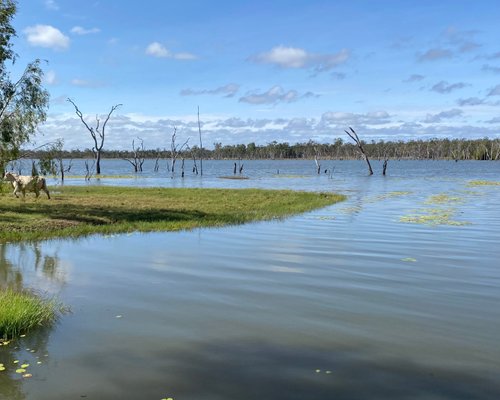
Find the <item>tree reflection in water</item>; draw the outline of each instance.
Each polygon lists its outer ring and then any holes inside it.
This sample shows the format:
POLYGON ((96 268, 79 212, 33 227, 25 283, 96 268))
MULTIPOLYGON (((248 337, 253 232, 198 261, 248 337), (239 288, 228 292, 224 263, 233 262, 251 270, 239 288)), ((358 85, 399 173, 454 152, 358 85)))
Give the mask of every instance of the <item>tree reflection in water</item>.
MULTIPOLYGON (((65 284, 65 276, 60 267, 58 249, 47 251, 38 243, 18 243, 14 244, 6 243, 0 243, 0 290, 8 289, 44 291, 49 286, 59 292, 65 284)), ((27 379, 36 379, 37 375, 43 371, 43 365, 49 361, 47 346, 49 339, 51 328, 47 327, 30 332, 24 337, 12 340, 6 344, 0 345, 0 364, 4 364, 5 370, 0 372, 0 399, 19 400, 26 398, 23 389, 23 381, 27 379), (25 372, 34 376, 31 378, 24 378, 22 373, 15 372, 23 364, 29 364, 25 372)))

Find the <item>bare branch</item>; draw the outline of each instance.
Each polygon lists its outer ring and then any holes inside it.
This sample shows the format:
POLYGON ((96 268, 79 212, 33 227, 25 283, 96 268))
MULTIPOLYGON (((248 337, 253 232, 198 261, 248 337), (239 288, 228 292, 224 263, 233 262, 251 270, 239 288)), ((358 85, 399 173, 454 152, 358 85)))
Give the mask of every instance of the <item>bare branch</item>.
POLYGON ((353 129, 352 127, 349 127, 351 134, 348 130, 343 130, 348 134, 350 138, 354 140, 358 148, 362 155, 362 156, 367 163, 369 171, 369 175, 373 175, 373 171, 367 155, 362 145, 362 143, 357 134, 353 129))

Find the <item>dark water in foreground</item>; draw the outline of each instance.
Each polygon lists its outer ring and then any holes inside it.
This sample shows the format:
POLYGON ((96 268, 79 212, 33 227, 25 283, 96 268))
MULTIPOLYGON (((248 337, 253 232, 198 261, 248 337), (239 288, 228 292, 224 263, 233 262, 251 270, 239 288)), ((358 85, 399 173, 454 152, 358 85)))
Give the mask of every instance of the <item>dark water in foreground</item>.
MULTIPOLYGON (((333 178, 315 176, 313 162, 246 162, 249 181, 230 181, 218 179, 231 164, 215 163, 204 178, 168 179, 145 174, 145 179, 103 180, 105 184, 143 184, 149 186, 257 187, 339 191, 350 196, 346 202, 285 220, 187 232, 122 235, 19 245, 0 244, 0 281, 37 288, 59 296, 72 310, 54 328, 31 335, 0 348, 0 360, 8 369, 0 373, 0 399, 190 399, 500 399, 500 186, 469 186, 471 179, 500 180, 500 162, 390 162, 388 177, 366 177, 363 163, 336 161, 333 178), (29 364, 30 379, 15 373, 14 360, 29 364)), ((117 174, 129 173, 111 162, 108 168, 117 174)))

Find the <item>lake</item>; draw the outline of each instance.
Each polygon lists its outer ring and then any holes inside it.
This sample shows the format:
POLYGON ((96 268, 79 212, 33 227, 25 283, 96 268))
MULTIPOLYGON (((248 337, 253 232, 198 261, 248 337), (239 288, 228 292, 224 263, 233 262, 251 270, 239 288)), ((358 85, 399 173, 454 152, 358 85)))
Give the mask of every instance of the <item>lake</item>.
MULTIPOLYGON (((147 161, 144 173, 134 178, 129 164, 121 160, 103 160, 102 173, 111 176, 89 184, 179 187, 249 187, 342 192, 349 197, 345 202, 283 220, 182 232, 93 236, 77 240, 58 240, 29 244, 0 244, 0 283, 37 289, 57 297, 72 310, 50 329, 39 330, 0 349, 0 361, 10 368, 0 373, 0 399, 163 399, 186 400, 245 399, 500 399, 500 185, 470 185, 473 180, 500 181, 500 162, 389 161, 388 176, 381 176, 381 162, 372 161, 376 175, 369 177, 362 161, 322 161, 323 174, 317 175, 313 160, 243 161, 246 180, 220 179, 233 174, 233 161, 204 161, 204 177, 191 175, 192 162, 186 162, 186 178, 171 178, 163 162, 161 174, 152 172, 154 161, 147 161), (30 378, 23 378, 13 370, 14 361, 29 363, 30 378)), ((83 162, 76 160, 70 174, 83 174, 83 162)), ((83 179, 67 178, 66 184, 88 185, 83 179)), ((56 180, 52 180, 51 191, 64 190, 56 180)))

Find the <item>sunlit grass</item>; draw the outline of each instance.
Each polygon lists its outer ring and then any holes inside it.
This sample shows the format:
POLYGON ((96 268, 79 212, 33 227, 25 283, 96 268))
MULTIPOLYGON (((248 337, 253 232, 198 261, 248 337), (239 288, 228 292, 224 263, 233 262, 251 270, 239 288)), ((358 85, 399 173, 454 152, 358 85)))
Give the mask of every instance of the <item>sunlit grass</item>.
POLYGON ((59 193, 53 193, 52 200, 40 198, 36 201, 33 195, 23 201, 10 195, 0 196, 0 241, 38 240, 59 237, 77 237, 96 233, 107 234, 140 231, 169 231, 236 224, 240 224, 253 221, 280 218, 326 206, 344 200, 345 196, 331 193, 318 193, 283 190, 236 189, 181 189, 159 188, 103 187, 96 186, 82 187, 70 187, 64 186, 59 193))
POLYGON ((25 333, 36 327, 50 325, 56 320, 58 313, 61 309, 61 305, 55 299, 47 299, 27 291, 17 291, 10 289, 0 289, 0 341, 8 340, 25 333))

